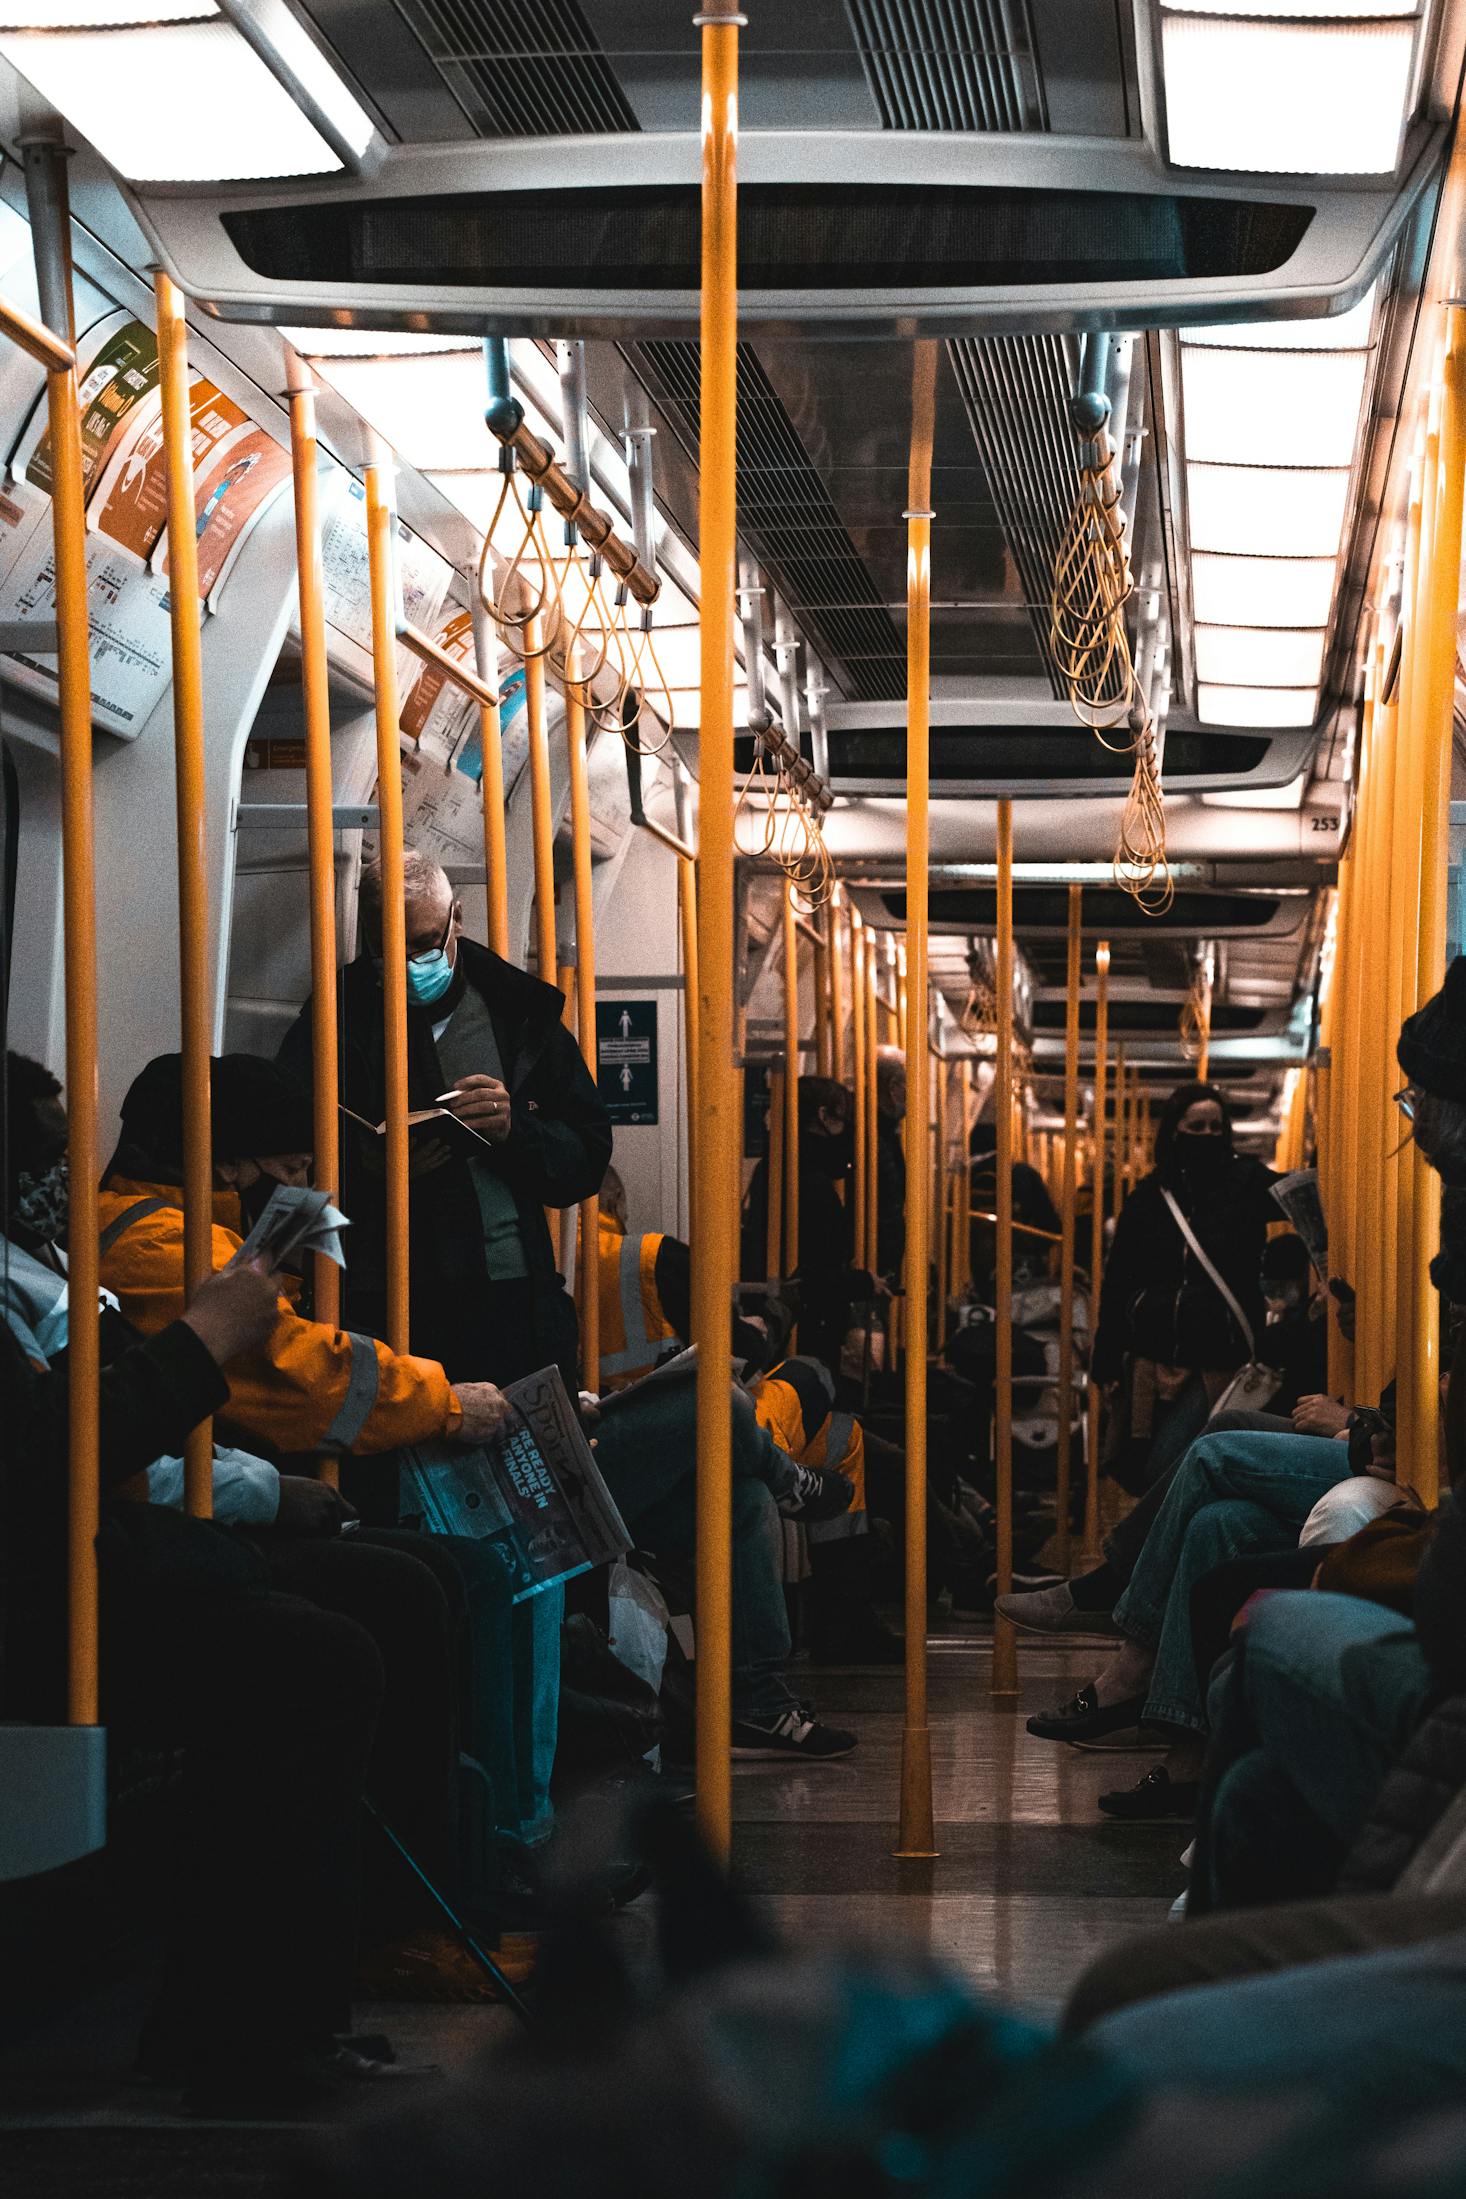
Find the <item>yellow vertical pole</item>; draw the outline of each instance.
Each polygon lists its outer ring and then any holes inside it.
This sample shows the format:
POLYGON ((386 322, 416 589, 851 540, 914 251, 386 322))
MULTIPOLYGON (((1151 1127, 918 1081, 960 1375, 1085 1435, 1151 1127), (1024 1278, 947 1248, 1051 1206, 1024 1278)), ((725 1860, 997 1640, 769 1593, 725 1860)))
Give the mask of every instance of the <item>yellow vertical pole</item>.
POLYGON ((403 880, 404 843, 399 729, 401 716, 396 652, 397 592, 394 566, 396 521, 392 461, 379 454, 366 468, 366 480, 382 887, 381 938, 385 1076, 386 1258, 387 1342, 396 1353, 408 1351, 410 1332, 408 1167, 408 1081, 405 910, 403 880))
POLYGON ((781 1068, 769 1068, 769 1087, 767 1171, 766 1256, 768 1276, 773 1279, 784 1275, 783 1244, 786 1116, 784 1097, 785 1074, 781 1068))
MULTIPOLYGON (((310 915, 311 1017, 314 1170, 316 1186, 337 1198, 340 1151, 334 797, 320 517, 314 390, 297 386, 290 391, 290 407, 305 756, 310 915)), ((312 1308, 315 1318, 333 1328, 340 1321, 340 1270, 329 1257, 314 1256, 312 1308)), ((333 1483, 340 1472, 335 1457, 323 1455, 317 1470, 333 1483)))
POLYGON ((828 917, 829 937, 830 1014, 832 1029, 832 1063, 830 1073, 834 1079, 842 1083, 847 1082, 845 1033, 846 1011, 846 987, 843 945, 842 894, 837 886, 829 905, 828 917))
POLYGON ((834 1052, 832 1003, 834 920, 834 908, 826 908, 820 938, 814 949, 814 1005, 816 1073, 823 1078, 834 1077, 834 1052))
POLYGON ((799 1029, 798 949, 793 886, 785 884, 782 913, 785 968, 784 1019, 784 1233, 785 1273, 793 1275, 799 1260, 799 1177, 798 1096, 800 1072, 799 1029))
MULTIPOLYGON (((576 960, 575 981, 579 1046, 593 1082, 597 1078, 596 981, 590 802, 588 783, 585 697, 573 662, 568 667, 565 693, 572 839, 576 960)), ((581 1279, 581 1362, 584 1387, 598 1393, 600 1380, 598 1197, 593 1194, 580 1203, 577 1271, 581 1279)))
POLYGON ((727 1370, 731 1351, 731 1297, 737 1266, 739 1127, 733 1056, 733 695, 736 568, 736 399, 737 345, 736 189, 739 21, 735 0, 706 0, 702 16, 702 124, 699 513, 701 665, 699 891, 700 1066, 699 1071, 699 1241, 694 1249, 693 1318, 699 1350, 696 1590, 698 1623, 696 1773, 700 1826, 713 1854, 726 1863, 731 1843, 731 1393, 727 1370))
POLYGON ((695 863, 688 857, 678 857, 678 889, 683 965, 686 1120, 689 1126, 688 1217, 689 1242, 697 1243, 696 1171, 693 1165, 691 1148, 700 1119, 698 1100, 699 1017, 697 902, 697 876, 695 863))
MULTIPOLYGON (((1466 313, 1455 305, 1449 311, 1442 385, 1437 501, 1429 577, 1427 652, 1420 701, 1423 759, 1421 878, 1416 1000, 1422 1002, 1436 992, 1444 979, 1458 593, 1463 531, 1463 482, 1466 478, 1466 313)), ((1418 1408, 1409 1455, 1403 1459, 1407 1480, 1427 1505, 1437 1502, 1439 1473, 1439 1389, 1442 1372, 1439 1297, 1430 1280, 1430 1266, 1440 1248, 1440 1184, 1416 1150, 1411 1150, 1416 1204, 1414 1300, 1415 1304, 1413 1384, 1418 1408)))
MULTIPOLYGON (((997 1594, 1006 1596, 1012 1588, 1013 1228, 1013 1054, 1014 1050, 1013 833, 1012 802, 1005 798, 997 804, 997 962, 996 1145, 995 1404, 996 1430, 996 1546, 997 1594)), ((1016 1634, 1011 1622, 995 1616, 991 1689, 994 1701, 1017 1700, 1016 1634)))
MULTIPOLYGON (((1432 421, 1418 477, 1419 525, 1401 668, 1401 700, 1394 827, 1396 840, 1392 869, 1399 923, 1393 945, 1391 1037, 1416 1004, 1422 922, 1421 895, 1426 763, 1425 693, 1429 651, 1429 591, 1434 550, 1439 437, 1432 421)), ((1420 1209, 1416 1185, 1417 1153, 1407 1142, 1395 1161, 1397 1451, 1406 1473, 1423 1448, 1424 1403, 1417 1391, 1417 1316, 1425 1317, 1416 1303, 1417 1261, 1420 1209)), ((1427 1417, 1433 1435, 1436 1415, 1432 1408, 1427 1417)))
MULTIPOLYGON (((1358 1262, 1359 1126, 1357 959, 1360 813, 1356 793, 1356 812, 1348 849, 1341 866, 1335 963, 1331 988, 1330 1185, 1327 1213, 1330 1274, 1355 1282, 1358 1262)), ((1330 1307, 1327 1311, 1328 1388, 1337 1399, 1354 1396, 1353 1365, 1354 1355, 1330 1307)), ((1368 748, 1368 730, 1374 711, 1371 662, 1367 675, 1361 762, 1368 748)))
POLYGON ((553 983, 557 965, 552 803, 546 708, 546 681, 539 618, 529 621, 525 631, 525 709, 530 786, 535 908, 536 967, 543 982, 553 983))
POLYGON ((972 1281, 971 1243, 972 1195, 970 1144, 972 1125, 973 1063, 970 1057, 963 1060, 961 1083, 961 1122, 957 1198, 957 1256, 960 1287, 965 1291, 970 1289, 972 1281))
MULTIPOLYGON (((98 1044, 89 619, 79 395, 75 368, 56 366, 47 370, 59 686, 64 977, 69 1166, 77 1189, 67 1233, 68 1288, 68 1723, 95 1726, 99 1719, 97 1537, 99 1517, 99 1255, 93 1189, 100 1177, 97 1086, 98 1044)), ((67 346, 75 345, 68 206, 63 149, 49 144, 26 147, 27 184, 42 317, 67 346)))
MULTIPOLYGON (((487 911, 488 944, 494 953, 507 960, 511 954, 505 812, 506 807, 501 718, 497 703, 478 702, 482 765, 481 789, 487 911)), ((474 589, 472 609, 476 672, 481 682, 498 691, 499 677, 497 644, 479 591, 474 589)))
MULTIPOLYGON (((187 337, 182 296, 162 270, 154 276, 167 505, 177 847, 180 984, 180 1046, 183 1110, 184 1284, 189 1297, 212 1270, 213 1182, 210 1121, 211 1034, 202 671, 194 474, 187 337)), ((192 1516, 207 1518, 212 1514, 212 1421, 204 1421, 190 1432, 185 1443, 185 1507, 192 1516)))
POLYGON ((867 1020, 866 1049, 867 1090, 866 1185, 867 1256, 865 1264, 872 1272, 876 1272, 879 1250, 879 1150, 878 991, 874 935, 868 935, 866 1016, 867 1020))
POLYGON ((1073 1332, 1078 1128, 1078 1075, 1081 978, 1081 885, 1072 882, 1068 889, 1068 923, 1063 1151, 1061 1193, 1059 1406, 1056 1463, 1056 1496, 1059 1570, 1069 1570, 1071 1538, 1072 1419, 1074 1392, 1073 1332))
POLYGON ((852 1000, 852 1051, 854 1094, 853 1233, 855 1265, 865 1266, 867 1253, 866 1206, 867 1172, 866 1165, 867 1099, 865 998, 866 994, 866 931, 858 910, 851 908, 852 1000))
POLYGON ((935 1071, 933 1227, 936 1235, 937 1278, 936 1305, 938 1328, 935 1347, 939 1352, 945 1339, 947 1316, 951 1293, 950 1238, 947 1191, 949 1181, 948 1158, 948 1066, 944 1055, 938 1052, 935 1071))
POLYGON ((1123 1173, 1126 1156, 1126 1107, 1127 1073, 1124 1045, 1117 1046, 1113 1107, 1113 1163, 1111 1172, 1110 1205, 1111 1220, 1117 1219, 1123 1196, 1123 1173))
POLYGON ((905 1054, 908 1124, 904 1264, 905 1316, 905 1691, 897 1855, 935 1856, 927 1671, 927 1382, 930 1251, 929 1174, 926 1163, 929 1113, 928 959, 930 711, 931 471, 937 356, 935 341, 921 340, 914 350, 907 520, 906 942, 897 964, 898 1025, 905 1054))
MULTIPOLYGON (((1090 1251, 1091 1334, 1097 1330, 1104 1243, 1108 1041, 1108 979, 1110 952, 1108 941, 1100 941, 1096 950, 1096 1017, 1094 1055, 1093 1190, 1090 1251)), ((1098 1437, 1100 1399, 1098 1386, 1091 1382, 1089 1428, 1086 1464, 1086 1499, 1082 1558, 1097 1562, 1100 1552, 1098 1437)))
POLYGON ((908 983, 908 947, 901 943, 897 949, 895 1002, 896 1000, 896 1025, 895 1042, 905 1051, 908 1042, 907 1037, 910 1002, 908 983))
POLYGON ((1209 1081, 1209 1072, 1211 1025, 1213 1002, 1213 981, 1209 972, 1205 977, 1200 1008, 1200 1042, 1196 1072, 1197 1081, 1203 1083, 1209 1081))

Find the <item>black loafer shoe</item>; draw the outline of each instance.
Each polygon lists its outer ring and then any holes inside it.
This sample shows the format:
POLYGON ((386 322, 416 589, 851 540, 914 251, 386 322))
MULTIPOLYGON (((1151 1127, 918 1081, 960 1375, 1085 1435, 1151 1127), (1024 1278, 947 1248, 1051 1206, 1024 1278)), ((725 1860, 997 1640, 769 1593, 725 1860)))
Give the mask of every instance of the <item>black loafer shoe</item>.
POLYGON ((1144 1714, 1145 1696, 1136 1695, 1109 1705, 1099 1705, 1092 1683, 1087 1686, 1071 1701, 1051 1711, 1034 1715, 1027 1720, 1027 1731, 1039 1738, 1083 1743, 1138 1726, 1144 1714))
POLYGON ((1148 1770, 1134 1787, 1103 1794, 1097 1799, 1100 1810, 1113 1819, 1135 1822, 1192 1821, 1196 1818, 1199 1793, 1199 1782, 1172 1780, 1163 1764, 1148 1770))

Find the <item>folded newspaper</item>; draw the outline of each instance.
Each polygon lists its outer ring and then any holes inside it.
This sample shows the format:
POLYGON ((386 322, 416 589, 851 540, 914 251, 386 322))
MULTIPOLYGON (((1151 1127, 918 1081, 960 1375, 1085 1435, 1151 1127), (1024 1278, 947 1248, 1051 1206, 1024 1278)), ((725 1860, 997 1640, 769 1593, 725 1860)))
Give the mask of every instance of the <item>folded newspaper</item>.
POLYGON ((515 1604, 628 1552, 632 1541, 585 1439, 558 1370, 548 1368, 503 1387, 515 1415, 502 1436, 477 1449, 434 1443, 408 1447, 401 1454, 400 1506, 404 1514, 421 1514, 428 1531, 490 1541, 500 1560, 515 1604))
POLYGON ((1311 1261, 1321 1282, 1328 1284, 1328 1232, 1319 1191, 1318 1170, 1307 1167, 1282 1176, 1272 1187, 1272 1197, 1305 1244, 1311 1261))
POLYGON ((234 1258, 236 1263, 259 1258, 268 1267, 281 1268, 300 1252, 321 1253, 343 1268, 345 1263, 339 1239, 339 1231, 350 1226, 348 1218, 334 1206, 326 1192, 299 1186, 278 1186, 234 1258))

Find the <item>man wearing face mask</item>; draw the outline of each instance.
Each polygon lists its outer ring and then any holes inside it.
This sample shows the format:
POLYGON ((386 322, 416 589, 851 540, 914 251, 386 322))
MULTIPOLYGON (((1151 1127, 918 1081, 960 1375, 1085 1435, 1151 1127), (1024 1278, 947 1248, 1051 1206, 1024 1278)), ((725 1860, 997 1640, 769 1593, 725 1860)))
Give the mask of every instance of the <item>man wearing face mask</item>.
MULTIPOLYGON (((372 1336, 304 1319, 286 1297, 269 1341, 231 1365, 227 1421, 277 1453, 340 1452, 375 1453, 438 1437, 481 1442, 497 1428, 507 1408, 491 1383, 452 1385, 440 1364, 392 1351, 372 1336)), ((135 1079, 122 1104, 122 1140, 105 1173, 99 1207, 102 1247, 101 1278, 135 1327, 150 1335, 184 1310, 181 1057, 156 1057, 135 1079)), ((291 1078, 269 1061, 237 1053, 211 1061, 211 1127, 214 1185, 214 1267, 226 1265, 279 1183, 305 1184, 310 1169, 310 1102, 291 1078)))
MULTIPOLYGON (((574 1305, 560 1278, 545 1209, 571 1207, 598 1192, 613 1150, 609 1118, 563 1016, 563 995, 463 935, 461 906, 443 869, 410 848, 403 857, 407 946, 409 1108, 415 1112, 441 1103, 479 1138, 453 1133, 414 1148, 410 1192, 411 1343, 443 1363, 454 1380, 507 1382, 553 1362, 576 1395, 578 1339, 574 1305)), ((361 952, 342 975, 339 991, 340 1098, 356 1115, 375 1125, 386 1113, 382 995, 380 866, 367 866, 360 887, 361 952)), ((352 1322, 381 1334, 385 1323, 386 1213, 381 1141, 347 1122, 342 1151, 343 1202, 354 1222, 345 1303, 352 1322)), ((308 1085, 312 1073, 309 1000, 279 1051, 281 1063, 308 1085)))

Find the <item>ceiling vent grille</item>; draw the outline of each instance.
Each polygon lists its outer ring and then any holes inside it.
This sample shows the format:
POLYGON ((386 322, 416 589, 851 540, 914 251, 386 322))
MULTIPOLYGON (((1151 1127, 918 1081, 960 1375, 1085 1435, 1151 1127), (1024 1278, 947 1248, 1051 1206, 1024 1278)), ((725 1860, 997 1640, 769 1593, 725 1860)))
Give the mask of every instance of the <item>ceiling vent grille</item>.
MULTIPOLYGON (((899 701, 905 694, 905 642, 809 456, 792 419, 750 345, 737 346, 738 535, 770 572, 799 624, 837 669, 852 698, 866 701, 899 701)), ((654 341, 625 347, 628 359, 645 380, 691 457, 697 458, 699 417, 699 347, 694 342, 654 341)))
POLYGON ((509 9, 492 0, 394 0, 399 12, 416 36, 475 130, 485 138, 577 136, 633 132, 640 127, 577 0, 519 0, 509 9))
POLYGON ((1072 384, 1064 339, 1054 334, 953 340, 947 347, 999 520, 1019 574, 1030 619, 1056 697, 1068 693, 1051 655, 1049 605, 1059 548, 1072 511, 1080 480, 1078 447, 1067 417, 1072 384))
POLYGON ((846 0, 846 12, 872 95, 885 128, 948 132, 1044 130, 1048 121, 1028 0, 846 0))

